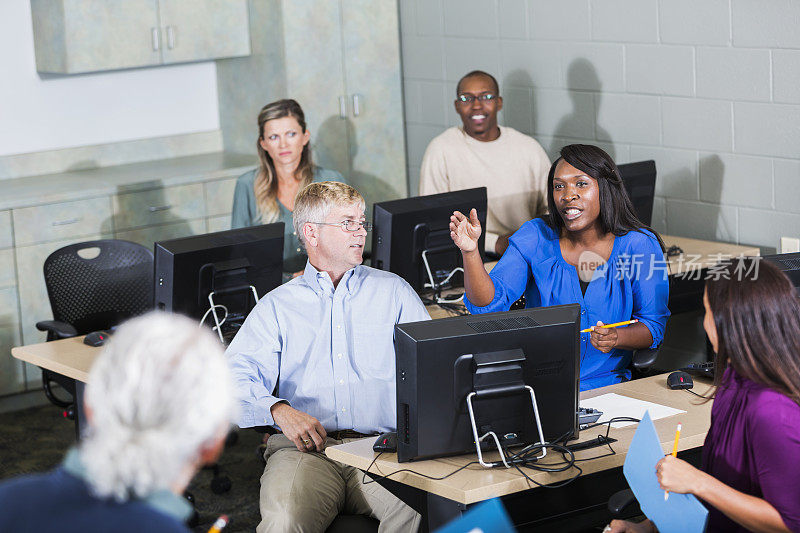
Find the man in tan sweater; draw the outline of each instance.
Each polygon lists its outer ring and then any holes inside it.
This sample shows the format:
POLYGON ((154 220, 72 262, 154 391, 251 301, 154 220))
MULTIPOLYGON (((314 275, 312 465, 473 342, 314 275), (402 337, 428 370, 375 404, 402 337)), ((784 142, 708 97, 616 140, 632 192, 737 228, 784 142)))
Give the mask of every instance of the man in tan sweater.
POLYGON ((497 116, 503 105, 496 79, 486 72, 472 71, 458 82, 455 109, 462 119, 463 126, 450 128, 432 140, 427 148, 422 161, 420 180, 420 194, 425 195, 483 186, 487 186, 488 206, 486 237, 486 250, 502 255, 508 245, 508 237, 527 221, 546 212, 546 185, 550 164, 548 156, 536 140, 509 127, 498 127, 497 116))

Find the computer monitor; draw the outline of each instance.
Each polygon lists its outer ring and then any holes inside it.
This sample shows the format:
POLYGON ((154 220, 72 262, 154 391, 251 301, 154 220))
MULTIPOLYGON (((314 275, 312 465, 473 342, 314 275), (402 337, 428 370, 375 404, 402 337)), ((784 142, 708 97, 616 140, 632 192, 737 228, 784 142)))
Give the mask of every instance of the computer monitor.
MULTIPOLYGON (((494 431, 503 447, 540 442, 539 431, 533 412, 532 400, 524 385, 530 386, 534 391, 544 438, 549 442, 577 437, 580 349, 579 342, 580 308, 578 304, 563 305, 400 324, 395 327, 397 420, 397 452, 399 462, 476 452, 475 441, 466 398, 473 390, 479 393, 471 399, 478 436, 494 431)), ((489 437, 483 444, 495 441, 489 437)))
MULTIPOLYGON (((390 271, 402 277, 418 291, 424 290, 432 277, 435 285, 444 283, 455 268, 462 266, 461 253, 452 241, 449 228, 450 217, 456 209, 467 215, 472 208, 476 209, 483 229, 478 246, 482 257, 485 244, 487 205, 486 187, 475 188, 425 196, 421 196, 376 203, 373 208, 372 266, 379 269, 390 271)), ((448 280, 449 284, 455 286, 463 284, 463 275, 457 273, 448 280)))
POLYGON ((800 252, 779 254, 763 256, 762 259, 771 263, 784 273, 789 278, 796 290, 799 297, 800 295, 800 252))
POLYGON ((655 191, 656 173, 655 161, 650 160, 619 165, 617 165, 626 190, 633 204, 637 216, 641 222, 648 226, 651 226, 655 191))
MULTIPOLYGON (((200 321, 210 308, 209 294, 213 292, 213 304, 226 306, 228 318, 219 334, 223 342, 230 339, 260 297, 280 285, 282 280, 284 223, 275 223, 163 241, 155 243, 155 267, 154 292, 156 309, 184 314, 200 321)), ((217 314, 220 321, 225 313, 221 312, 217 314)), ((211 319, 206 322, 213 326, 215 320, 211 319)))

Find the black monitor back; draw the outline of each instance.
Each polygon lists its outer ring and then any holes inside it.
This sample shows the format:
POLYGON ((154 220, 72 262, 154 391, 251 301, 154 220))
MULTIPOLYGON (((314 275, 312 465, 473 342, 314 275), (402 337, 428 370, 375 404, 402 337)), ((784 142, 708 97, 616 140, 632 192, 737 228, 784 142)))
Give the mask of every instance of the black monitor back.
MULTIPOLYGON (((475 446, 465 398, 472 389, 472 354, 521 349, 525 357, 523 365, 524 382, 535 390, 545 440, 577 437, 580 348, 579 344, 580 308, 578 304, 565 305, 450 318, 396 325, 395 330, 397 400, 398 462, 475 452, 475 446)), ((516 433, 519 443, 534 443, 539 441, 529 395, 522 394, 499 401, 479 400, 474 404, 479 437, 492 428, 504 444, 518 444, 504 439, 507 434, 516 433)))
POLYGON ((619 165, 617 165, 626 190, 633 204, 637 216, 641 222, 648 226, 651 226, 655 191, 656 175, 656 170, 655 161, 650 160, 619 165))
POLYGON ((763 256, 762 259, 771 263, 784 273, 789 278, 796 290, 796 292, 800 297, 800 252, 795 252, 793 253, 779 254, 763 256))
POLYGON ((212 290, 216 292, 215 303, 226 305, 230 314, 246 315, 255 304, 252 292, 246 286, 253 285, 260 297, 280 285, 282 280, 284 223, 275 223, 163 241, 155 243, 155 303, 157 309, 180 313, 199 320, 209 308, 208 294, 212 290))
MULTIPOLYGON (((376 203, 373 208, 372 267, 393 272, 406 280, 416 291, 421 291, 428 278, 422 259, 422 251, 427 249, 429 262, 434 279, 440 283, 455 267, 462 266, 461 253, 451 240, 449 227, 450 215, 457 210, 467 215, 472 208, 476 208, 483 230, 478 245, 482 258, 485 244, 487 205, 486 187, 475 188, 376 203)), ((459 274, 450 279, 453 285, 463 284, 463 277, 459 274)))

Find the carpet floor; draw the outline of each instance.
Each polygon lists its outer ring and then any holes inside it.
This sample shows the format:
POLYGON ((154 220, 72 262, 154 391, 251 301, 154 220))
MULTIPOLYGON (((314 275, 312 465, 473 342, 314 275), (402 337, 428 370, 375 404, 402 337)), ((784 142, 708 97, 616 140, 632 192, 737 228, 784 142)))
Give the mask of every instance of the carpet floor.
MULTIPOLYGON (((260 519, 258 505, 259 481, 263 468, 256 451, 262 436, 252 430, 238 430, 238 442, 226 448, 220 460, 221 472, 232 480, 231 491, 218 495, 213 493, 210 487, 212 471, 205 469, 197 474, 189 487, 195 498, 195 506, 199 514, 199 523, 193 531, 205 533, 220 514, 227 514, 231 520, 224 532, 254 531, 260 519)), ((31 473, 46 472, 60 463, 66 450, 75 443, 74 423, 62 417, 61 409, 50 405, 46 405, 0 414, 0 479, 31 473)))

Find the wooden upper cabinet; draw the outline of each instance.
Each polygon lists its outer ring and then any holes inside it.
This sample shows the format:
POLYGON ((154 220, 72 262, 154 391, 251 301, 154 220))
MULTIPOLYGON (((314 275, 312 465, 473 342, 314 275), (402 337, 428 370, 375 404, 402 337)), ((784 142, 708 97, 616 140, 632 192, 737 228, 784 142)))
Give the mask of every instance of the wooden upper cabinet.
POLYGON ((38 72, 69 74, 138 67, 248 55, 250 54, 250 41, 247 0, 31 0, 31 5, 37 68, 38 72))
POLYGON ((77 73, 161 64, 160 52, 152 40, 158 29, 158 0, 132 0, 118 1, 96 0, 31 0, 37 70, 41 72, 64 73, 77 73))
POLYGON ((246 0, 159 0, 163 40, 162 45, 163 63, 170 63, 205 60, 217 58, 246 56, 251 54, 249 27, 248 8, 246 0))

